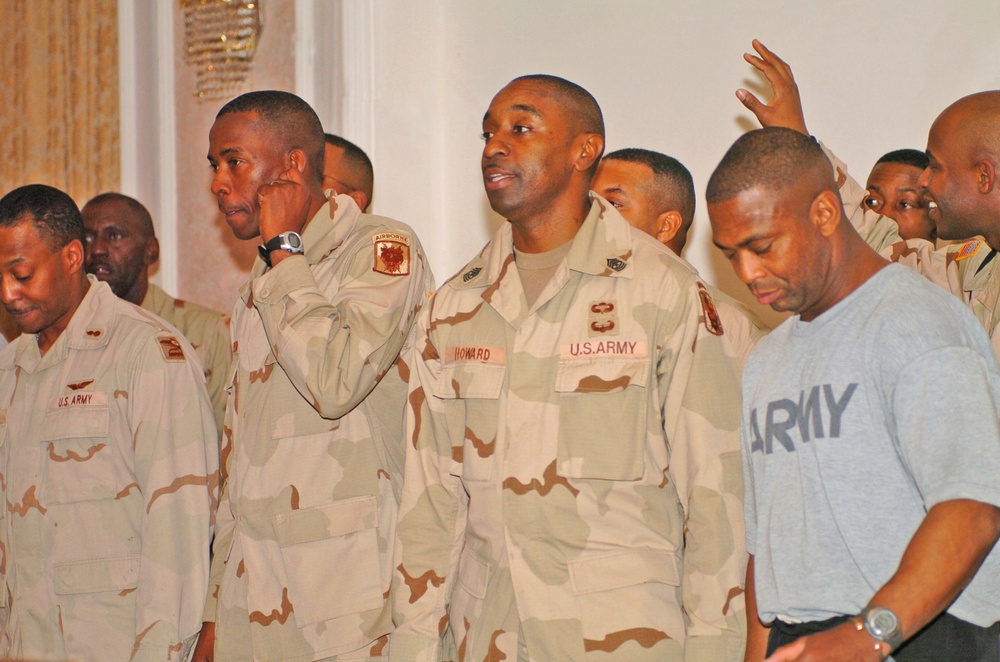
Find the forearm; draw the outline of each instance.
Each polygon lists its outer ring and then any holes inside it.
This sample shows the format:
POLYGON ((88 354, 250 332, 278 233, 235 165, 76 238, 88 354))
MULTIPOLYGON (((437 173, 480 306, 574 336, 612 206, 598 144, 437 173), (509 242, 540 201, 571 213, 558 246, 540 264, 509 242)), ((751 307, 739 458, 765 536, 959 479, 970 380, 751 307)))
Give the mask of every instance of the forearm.
POLYGON ((769 628, 760 621, 757 609, 755 593, 754 572, 754 558, 751 554, 748 561, 745 584, 745 593, 747 628, 747 638, 744 662, 760 662, 765 659, 769 632, 769 628))
POLYGON ((301 393, 309 393, 320 415, 329 418, 339 418, 355 407, 375 386, 394 361, 404 342, 409 323, 422 301, 422 271, 416 267, 408 276, 390 277, 379 274, 366 278, 380 282, 368 282, 352 274, 343 282, 332 281, 326 285, 318 284, 303 257, 294 256, 258 279, 254 286, 254 302, 260 314, 264 329, 283 371, 301 393))
POLYGON ((1000 535, 1000 509, 992 505, 970 500, 953 500, 940 503, 931 508, 906 548, 896 573, 873 597, 870 604, 887 607, 896 613, 901 622, 904 640, 917 632, 947 608, 971 580, 1000 535))

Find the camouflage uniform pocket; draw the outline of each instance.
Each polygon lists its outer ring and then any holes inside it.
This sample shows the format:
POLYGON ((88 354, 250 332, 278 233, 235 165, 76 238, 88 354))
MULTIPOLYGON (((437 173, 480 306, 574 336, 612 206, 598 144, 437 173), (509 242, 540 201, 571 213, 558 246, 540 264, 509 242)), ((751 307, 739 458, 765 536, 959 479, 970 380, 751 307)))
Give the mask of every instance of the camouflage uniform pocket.
POLYGON ((289 600, 294 606, 294 617, 299 628, 338 617, 381 607, 383 600, 377 536, 377 498, 371 494, 338 501, 325 505, 277 514, 274 519, 275 529, 285 571, 289 600))
POLYGON ((682 659, 685 634, 684 618, 680 605, 680 571, 678 558, 672 550, 636 549, 598 555, 588 555, 569 561, 570 585, 578 601, 585 650, 611 654, 608 658, 634 661, 682 659))
POLYGON ((135 601, 141 560, 139 555, 53 563, 53 585, 60 611, 66 654, 71 659, 91 660, 98 659, 125 659, 135 637, 135 601))
POLYGON ((476 363, 459 363, 444 366, 434 387, 434 396, 446 401, 446 406, 464 406, 466 427, 464 433, 462 460, 462 478, 471 481, 488 481, 492 475, 501 394, 506 374, 506 366, 476 363))
POLYGON ((93 405, 49 411, 45 417, 40 437, 45 464, 44 469, 45 475, 43 501, 50 504, 72 503, 96 499, 113 499, 121 487, 116 473, 117 451, 109 435, 110 412, 108 405, 93 405))
POLYGON ((577 359, 560 361, 557 371, 555 389, 559 397, 559 428, 557 473, 564 478, 638 481, 644 472, 644 453, 647 425, 647 399, 648 359, 613 359, 577 359))

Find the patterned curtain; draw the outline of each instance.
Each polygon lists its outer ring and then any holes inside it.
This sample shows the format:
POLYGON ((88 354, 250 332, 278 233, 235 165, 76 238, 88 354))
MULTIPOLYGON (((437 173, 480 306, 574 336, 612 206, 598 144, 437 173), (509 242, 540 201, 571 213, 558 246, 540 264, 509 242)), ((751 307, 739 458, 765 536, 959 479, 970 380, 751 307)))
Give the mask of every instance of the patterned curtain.
POLYGON ((66 191, 81 205, 96 193, 119 188, 119 124, 117 0, 0 0, 0 91, 0 195, 22 184, 45 183, 66 191))

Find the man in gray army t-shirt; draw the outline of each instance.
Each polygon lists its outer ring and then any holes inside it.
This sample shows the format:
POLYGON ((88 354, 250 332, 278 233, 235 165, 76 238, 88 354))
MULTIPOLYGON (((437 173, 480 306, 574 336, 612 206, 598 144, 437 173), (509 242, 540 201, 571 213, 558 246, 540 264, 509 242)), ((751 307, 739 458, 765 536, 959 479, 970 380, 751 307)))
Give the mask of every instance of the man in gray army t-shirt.
POLYGON ((763 658, 764 637, 773 660, 881 660, 892 654, 896 660, 996 660, 1000 588, 999 555, 988 556, 1000 532, 1000 431, 997 420, 1000 374, 987 338, 969 311, 940 289, 884 259, 867 247, 845 217, 829 162, 814 139, 789 129, 770 128, 746 134, 729 150, 709 182, 707 197, 715 242, 760 302, 796 314, 761 342, 748 361, 744 377, 743 438, 747 547, 751 557, 747 580, 748 660, 763 658))

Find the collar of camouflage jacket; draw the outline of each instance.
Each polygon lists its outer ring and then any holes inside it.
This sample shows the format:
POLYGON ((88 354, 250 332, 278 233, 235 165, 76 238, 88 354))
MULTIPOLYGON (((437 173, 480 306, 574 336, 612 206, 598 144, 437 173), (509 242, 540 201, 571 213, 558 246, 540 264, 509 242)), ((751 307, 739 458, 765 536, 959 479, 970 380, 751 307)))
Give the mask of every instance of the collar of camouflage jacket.
MULTIPOLYGON (((566 266, 569 270, 597 276, 630 278, 634 275, 631 261, 633 240, 630 233, 630 226, 614 207, 599 195, 591 192, 592 203, 588 214, 576 235, 566 259, 566 266)), ((484 288, 494 284, 501 279, 513 263, 513 239, 509 221, 501 227, 480 254, 468 264, 449 284, 456 289, 484 288)))
MULTIPOLYGON (((107 345, 113 330, 117 305, 132 305, 119 299, 111 290, 107 284, 98 280, 93 275, 87 274, 90 287, 71 319, 65 330, 43 357, 39 351, 36 334, 22 335, 15 343, 14 363, 30 373, 65 360, 70 349, 77 350, 95 349, 107 345)), ((0 364, 0 368, 9 367, 0 364)))

